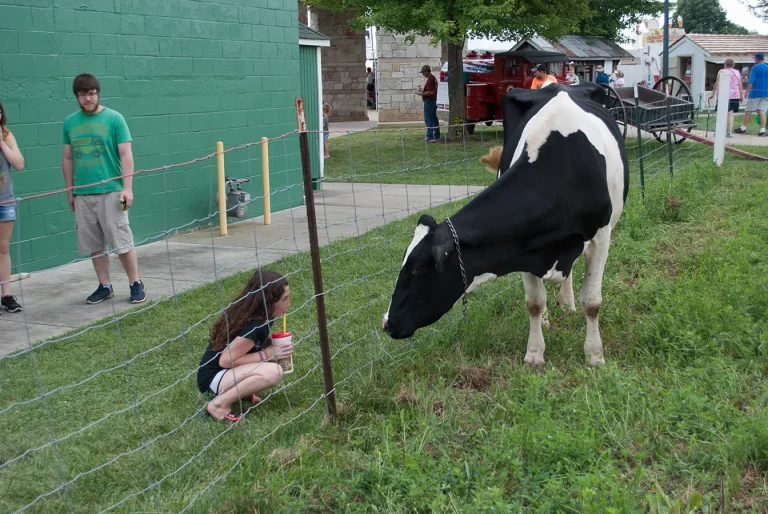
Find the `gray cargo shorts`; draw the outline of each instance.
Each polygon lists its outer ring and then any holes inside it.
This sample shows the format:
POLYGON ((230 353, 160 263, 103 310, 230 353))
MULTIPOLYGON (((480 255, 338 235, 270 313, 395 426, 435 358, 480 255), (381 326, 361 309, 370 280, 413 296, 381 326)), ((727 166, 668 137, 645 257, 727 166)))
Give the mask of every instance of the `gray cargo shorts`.
POLYGON ((105 250, 105 240, 116 254, 120 255, 128 252, 134 248, 134 241, 128 218, 128 212, 121 209, 120 204, 120 192, 110 192, 112 193, 89 195, 75 195, 75 219, 79 253, 83 255, 90 255, 105 250))

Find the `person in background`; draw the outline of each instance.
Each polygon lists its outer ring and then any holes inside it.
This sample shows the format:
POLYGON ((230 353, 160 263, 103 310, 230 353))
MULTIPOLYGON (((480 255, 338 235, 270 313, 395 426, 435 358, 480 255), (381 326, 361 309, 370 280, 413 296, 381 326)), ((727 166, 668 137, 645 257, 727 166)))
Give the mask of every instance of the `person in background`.
POLYGON ((625 85, 624 75, 622 71, 618 70, 616 72, 616 78, 614 82, 614 87, 624 87, 625 85))
POLYGON ((324 158, 330 157, 328 147, 329 129, 329 125, 330 105, 326 103, 322 107, 323 113, 323 138, 324 158))
POLYGON ((283 369, 276 361, 289 358, 293 353, 293 345, 272 346, 271 337, 271 323, 286 314, 290 306, 290 291, 287 279, 276 272, 265 270, 256 270, 242 291, 230 304, 210 329, 210 342, 203 355, 198 368, 197 377, 198 389, 203 393, 211 393, 215 398, 206 405, 207 415, 219 420, 238 421, 242 416, 231 411, 232 404, 241 399, 249 398, 255 404, 262 400, 254 394, 276 385, 281 381, 283 369))
POLYGON ((424 65, 421 69, 421 74, 426 80, 424 86, 419 85, 418 90, 416 94, 422 97, 424 110, 424 119, 427 131, 425 142, 439 142, 440 138, 440 132, 439 121, 437 117, 437 79, 431 72, 430 65, 424 65))
POLYGON ((745 94, 747 98, 744 119, 740 128, 734 131, 740 134, 746 134, 747 130, 746 126, 749 122, 752 112, 759 112, 760 126, 758 137, 766 137, 766 111, 768 111, 768 65, 764 61, 764 53, 759 52, 753 57, 755 64, 752 68, 745 94))
POLYGON ((566 79, 569 85, 577 85, 580 83, 580 79, 576 72, 576 68, 575 63, 569 62, 568 72, 566 76, 566 79))
POLYGON ((547 73, 546 68, 544 64, 539 64, 531 70, 534 76, 533 80, 532 80, 530 89, 539 89, 544 86, 545 83, 550 82, 557 85, 557 79, 553 76, 547 73))
POLYGON ((610 83, 610 76, 604 72, 603 66, 599 65, 595 69, 597 75, 595 79, 595 83, 609 85, 610 83))
POLYGON ((86 304, 97 304, 115 296, 110 280, 108 256, 104 254, 106 240, 117 255, 129 279, 131 304, 145 302, 145 287, 139 276, 137 257, 127 212, 134 202, 132 189, 134 168, 130 132, 123 116, 118 112, 100 104, 100 83, 94 75, 80 74, 73 81, 73 91, 78 101, 80 109, 65 119, 63 129, 63 146, 62 167, 70 208, 75 214, 78 249, 81 254, 90 255, 100 285, 86 300, 86 304))
POLYGON ((0 101, 0 279, 2 294, 0 300, 0 304, 7 312, 14 313, 21 312, 22 308, 15 296, 11 295, 10 286, 11 265, 10 250, 10 243, 16 218, 16 199, 13 192, 13 183, 11 175, 11 167, 21 172, 24 168, 25 160, 20 151, 14 135, 7 126, 7 118, 5 110, 0 101))
MULTIPOLYGON (((744 94, 740 74, 734 69, 735 63, 733 58, 726 58, 724 62, 724 69, 720 70, 717 76, 710 99, 716 98, 720 83, 720 76, 726 74, 730 76, 729 89, 728 116, 726 137, 733 138, 733 132, 734 114, 739 111, 739 102, 744 99, 744 94)), ((717 112, 717 103, 715 109, 717 112)))
POLYGON ((375 75, 373 72, 371 67, 367 67, 367 90, 368 100, 367 102, 369 107, 375 108, 375 75))

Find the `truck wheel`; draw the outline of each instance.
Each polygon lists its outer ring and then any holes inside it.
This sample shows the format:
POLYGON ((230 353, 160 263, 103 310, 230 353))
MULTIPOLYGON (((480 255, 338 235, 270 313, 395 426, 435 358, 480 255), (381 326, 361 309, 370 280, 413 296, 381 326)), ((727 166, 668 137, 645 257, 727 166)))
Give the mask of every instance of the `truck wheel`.
POLYGON ((472 136, 475 130, 475 123, 473 122, 468 122, 468 123, 466 126, 467 133, 472 136))

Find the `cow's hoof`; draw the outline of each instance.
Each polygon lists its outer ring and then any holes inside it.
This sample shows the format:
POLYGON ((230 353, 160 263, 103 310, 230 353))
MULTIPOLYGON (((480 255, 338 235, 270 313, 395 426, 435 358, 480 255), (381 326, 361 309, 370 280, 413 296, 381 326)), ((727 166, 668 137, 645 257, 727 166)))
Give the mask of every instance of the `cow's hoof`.
POLYGON ((604 357, 600 354, 601 355, 590 355, 586 357, 587 363, 591 366, 595 366, 595 367, 604 365, 605 363, 604 357))
POLYGON ((534 353, 526 353, 524 360, 525 363, 531 365, 535 367, 540 367, 545 365, 545 361, 542 354, 534 353))

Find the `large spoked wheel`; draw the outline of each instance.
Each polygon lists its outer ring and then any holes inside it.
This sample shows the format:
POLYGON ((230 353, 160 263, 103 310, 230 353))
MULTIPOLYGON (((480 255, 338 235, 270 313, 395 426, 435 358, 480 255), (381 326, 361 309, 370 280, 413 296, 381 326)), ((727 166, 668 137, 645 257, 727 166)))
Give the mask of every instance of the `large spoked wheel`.
POLYGON ((604 101, 604 105, 611 113, 619 128, 622 133, 622 137, 626 140, 627 128, 627 115, 625 103, 618 95, 616 91, 611 86, 604 84, 600 84, 606 91, 606 96, 604 101))
MULTIPOLYGON (((652 89, 663 93, 668 96, 678 98, 687 102, 694 102, 689 88, 680 78, 673 76, 667 76, 659 79, 654 85, 652 89)), ((660 130, 656 131, 651 131, 652 135, 661 143, 666 143, 666 130, 660 130)), ((673 144, 680 144, 688 138, 673 131, 671 134, 673 144)), ((688 126, 686 130, 690 133, 694 126, 688 126)))

